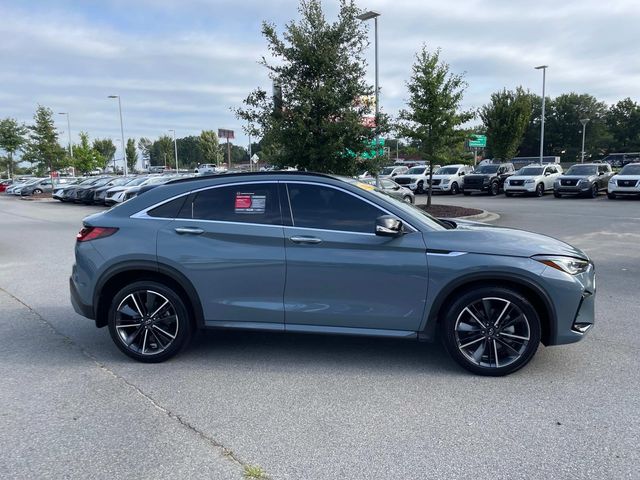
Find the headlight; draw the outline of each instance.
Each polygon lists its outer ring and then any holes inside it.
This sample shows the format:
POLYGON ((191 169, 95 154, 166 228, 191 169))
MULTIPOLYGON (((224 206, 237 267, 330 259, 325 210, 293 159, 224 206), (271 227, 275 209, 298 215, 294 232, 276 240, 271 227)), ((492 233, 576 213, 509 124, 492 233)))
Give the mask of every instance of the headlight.
POLYGON ((577 185, 580 186, 578 185, 583 185, 588 183, 590 182, 586 179, 582 179, 578 181, 577 185))
POLYGON ((529 184, 534 183, 534 179, 526 179, 524 183, 527 184, 529 184))
POLYGON ((609 180, 609 184, 614 184, 616 183, 616 179, 613 177, 609 180))
POLYGON ((450 183, 450 179, 444 179, 442 182, 443 185, 449 184, 450 183))
POLYGON ((572 275, 575 275, 583 273, 588 269, 590 262, 585 260, 572 257, 558 256, 534 256, 533 259, 548 266, 572 275))
POLYGON ((554 182, 554 186, 560 186, 560 179, 556 179, 554 182))

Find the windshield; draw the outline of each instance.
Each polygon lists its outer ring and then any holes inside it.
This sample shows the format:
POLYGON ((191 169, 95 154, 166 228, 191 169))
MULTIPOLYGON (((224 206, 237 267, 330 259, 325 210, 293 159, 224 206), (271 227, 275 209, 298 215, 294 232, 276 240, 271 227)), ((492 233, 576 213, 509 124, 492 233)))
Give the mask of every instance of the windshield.
POLYGON ((170 180, 172 178, 170 177, 154 177, 147 179, 139 185, 143 186, 146 185, 164 183, 170 180))
POLYGON ((516 174, 516 175, 523 176, 538 176, 543 174, 544 168, 545 167, 522 167, 516 174))
POLYGON ((104 178, 100 179, 91 185, 97 186, 101 186, 105 185, 111 181, 113 179, 109 178, 104 178))
POLYGON ((125 185, 132 181, 131 177, 122 177, 124 178, 119 178, 115 179, 110 182, 109 183, 110 186, 120 186, 125 185))
POLYGON ((575 175, 579 176, 586 175, 596 175, 598 167, 594 165, 573 165, 566 173, 566 175, 575 175))
POLYGON ((499 165, 485 165, 477 167, 474 171, 474 173, 481 174, 492 174, 497 172, 499 167, 499 165))
POLYGON ((436 169, 435 175, 453 175, 457 173, 458 171, 458 167, 443 167, 437 170, 436 169))
POLYGON ((137 186, 143 183, 148 180, 148 177, 138 177, 140 178, 136 178, 127 183, 126 186, 137 186))
POLYGON ((640 164, 629 164, 622 168, 622 170, 618 173, 621 175, 640 175, 640 164))
POLYGON ((415 174, 413 175, 423 174, 426 169, 426 167, 412 167, 412 168, 408 170, 407 174, 415 174))
POLYGON ((392 174, 395 167, 385 167, 380 171, 380 175, 390 175, 392 174))

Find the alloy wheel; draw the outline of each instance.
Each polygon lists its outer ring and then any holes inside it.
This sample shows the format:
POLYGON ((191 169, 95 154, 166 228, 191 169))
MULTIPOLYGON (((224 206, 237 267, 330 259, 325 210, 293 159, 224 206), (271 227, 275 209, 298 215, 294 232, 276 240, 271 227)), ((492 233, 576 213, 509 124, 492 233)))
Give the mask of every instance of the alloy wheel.
POLYGON ((491 368, 501 368, 512 364, 522 357, 527 350, 531 335, 531 330, 529 321, 520 307, 507 299, 496 297, 484 297, 473 302, 465 307, 458 316, 455 325, 455 338, 459 351, 472 363, 480 367, 491 368))
POLYGON ((137 290, 127 295, 119 304, 115 313, 115 328, 119 339, 127 349, 140 355, 156 355, 169 348, 178 335, 179 321, 175 306, 164 295, 152 290, 137 290))

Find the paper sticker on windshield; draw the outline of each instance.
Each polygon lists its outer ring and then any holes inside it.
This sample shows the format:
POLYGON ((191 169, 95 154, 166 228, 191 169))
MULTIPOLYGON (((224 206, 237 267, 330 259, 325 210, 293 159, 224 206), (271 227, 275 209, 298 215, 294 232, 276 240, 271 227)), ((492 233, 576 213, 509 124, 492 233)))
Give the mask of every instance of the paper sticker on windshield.
POLYGON ((243 193, 237 192, 235 200, 235 213, 240 214, 264 214, 266 206, 266 195, 258 195, 251 193, 243 193))
POLYGON ((374 186, 366 183, 361 182, 357 182, 355 185, 362 189, 370 191, 374 190, 375 188, 374 186))

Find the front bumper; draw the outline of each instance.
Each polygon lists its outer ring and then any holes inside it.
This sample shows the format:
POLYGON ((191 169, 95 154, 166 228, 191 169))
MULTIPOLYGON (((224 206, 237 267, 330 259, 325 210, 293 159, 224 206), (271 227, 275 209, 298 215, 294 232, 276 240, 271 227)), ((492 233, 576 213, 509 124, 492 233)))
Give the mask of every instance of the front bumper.
POLYGON ((514 186, 507 184, 504 185, 504 191, 510 193, 536 193, 536 185, 534 181, 533 183, 514 186))
POLYGON ((486 183, 488 184, 478 185, 473 185, 469 186, 467 185, 463 185, 462 190, 465 192, 488 192, 490 188, 490 183, 486 183))
POLYGON ((614 186, 609 185, 608 189, 608 193, 619 195, 640 195, 640 187, 636 186, 637 187, 621 187, 616 185, 614 186))

